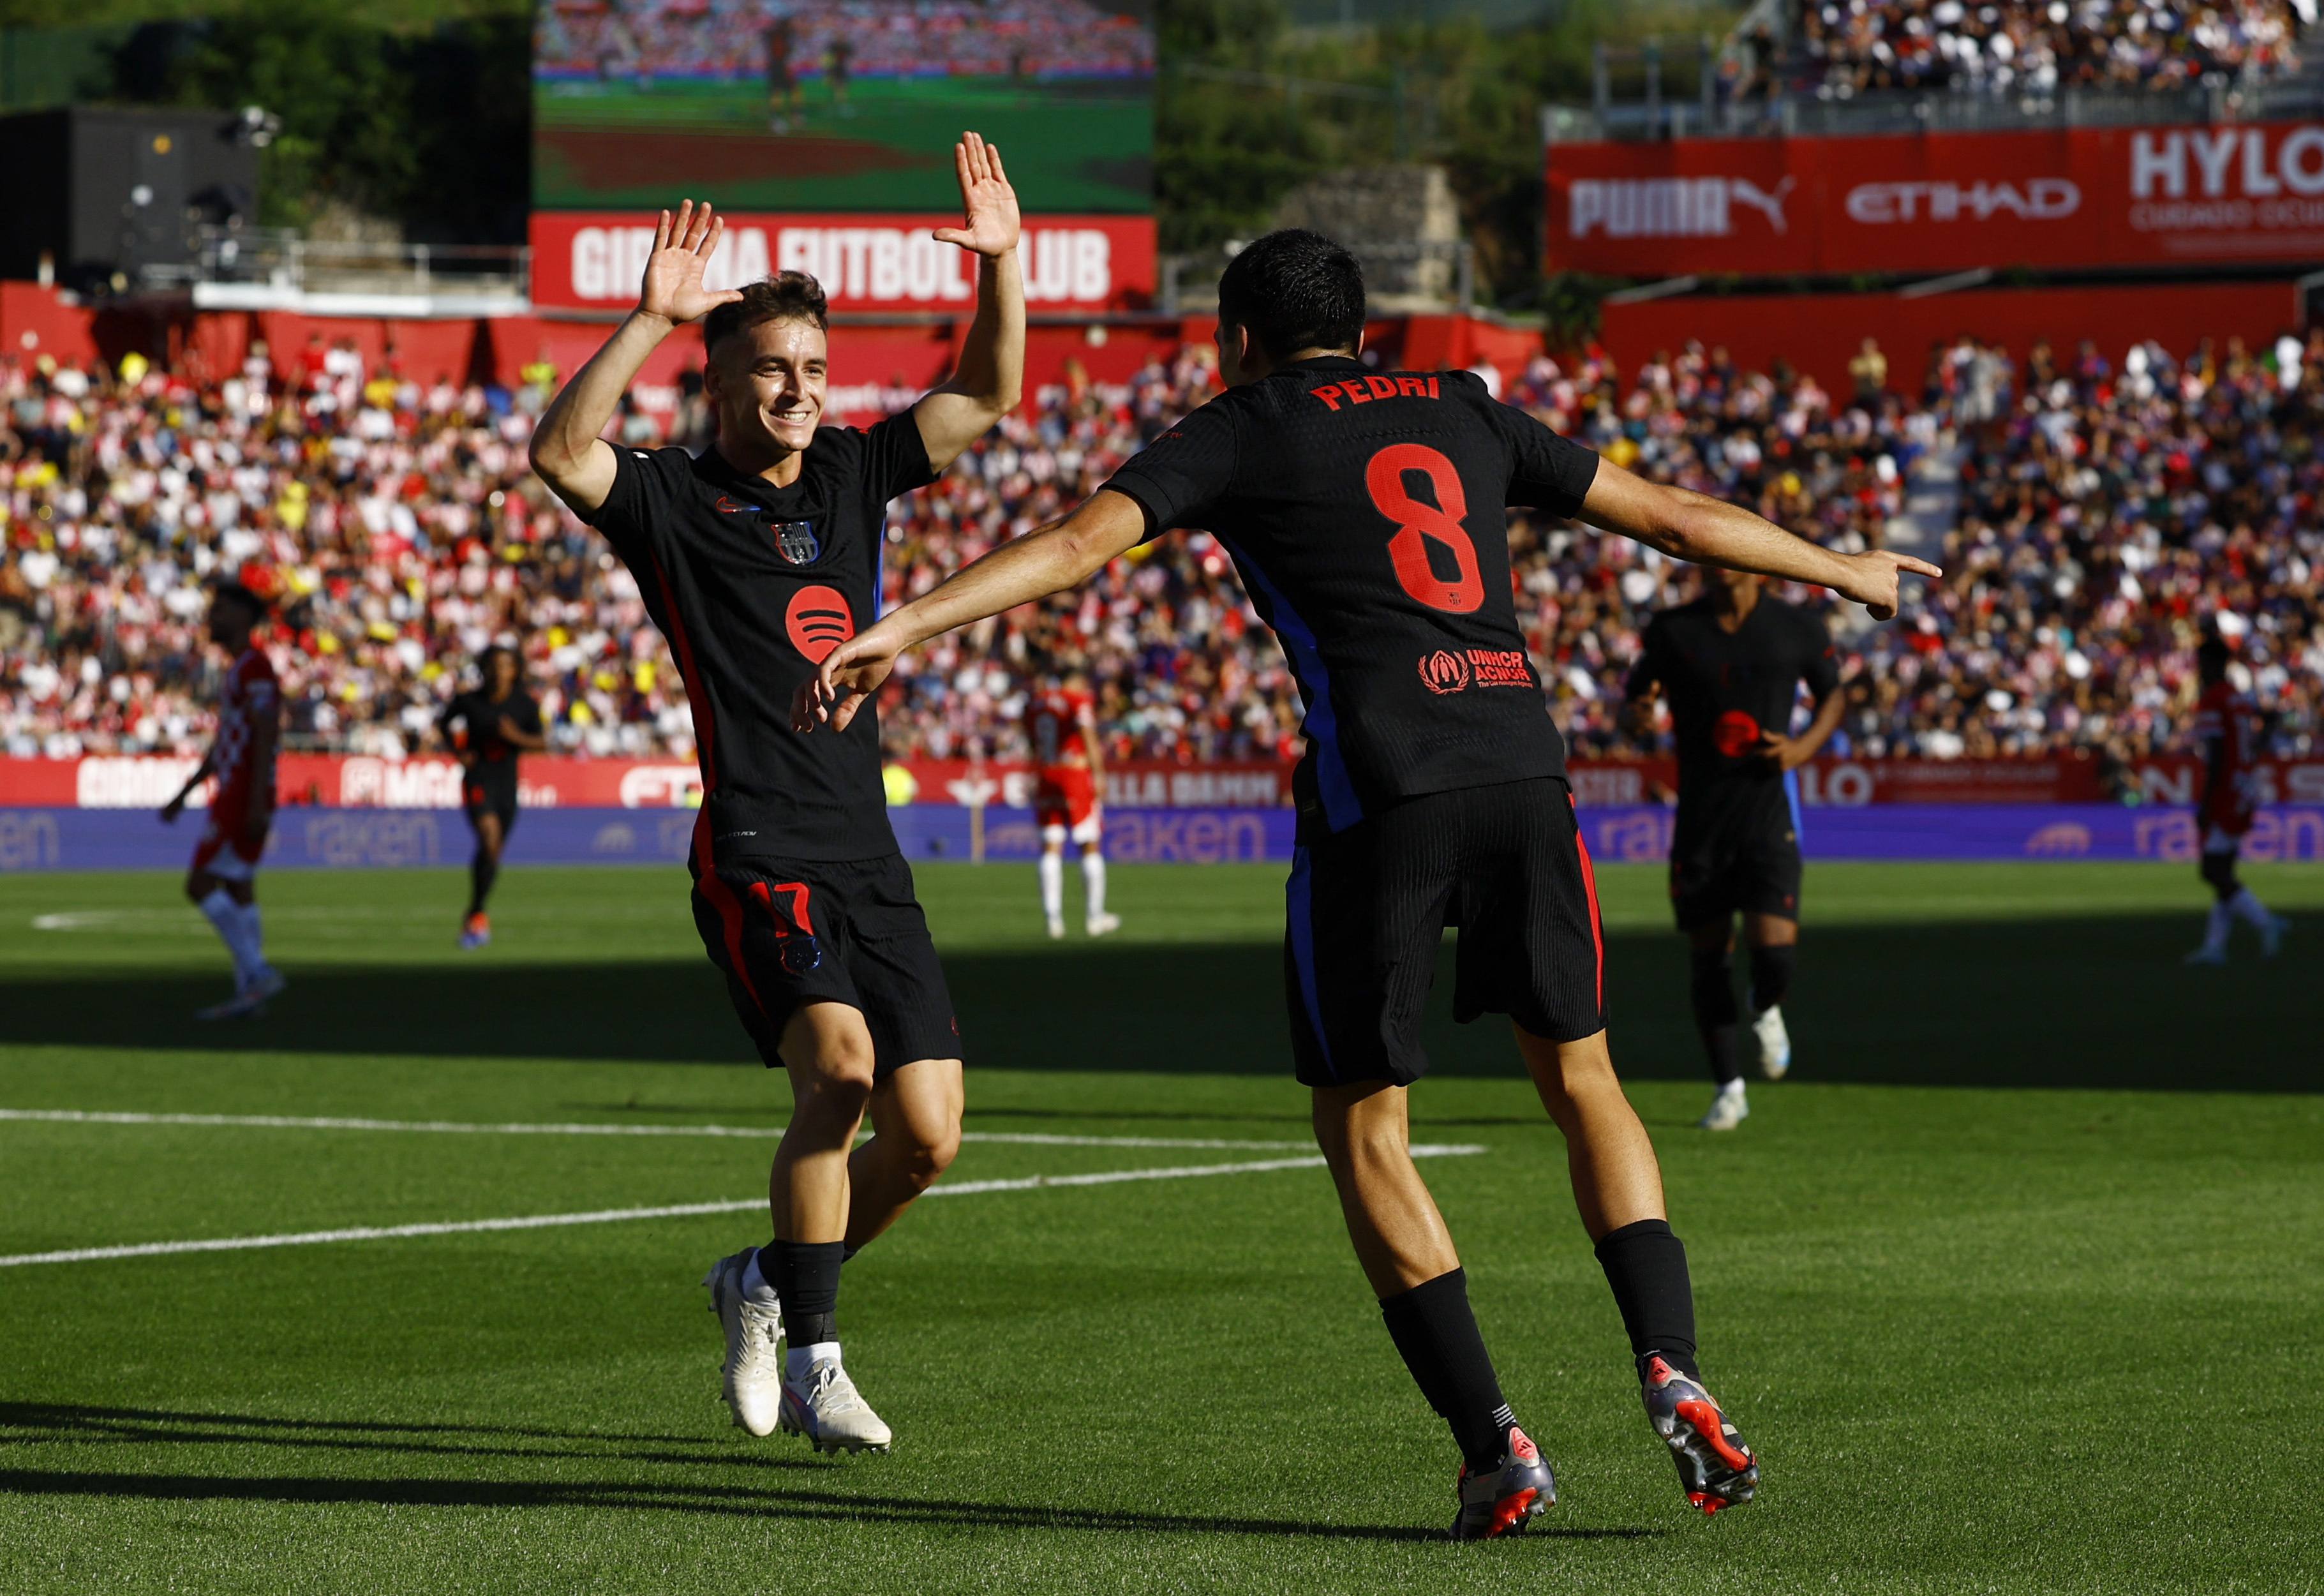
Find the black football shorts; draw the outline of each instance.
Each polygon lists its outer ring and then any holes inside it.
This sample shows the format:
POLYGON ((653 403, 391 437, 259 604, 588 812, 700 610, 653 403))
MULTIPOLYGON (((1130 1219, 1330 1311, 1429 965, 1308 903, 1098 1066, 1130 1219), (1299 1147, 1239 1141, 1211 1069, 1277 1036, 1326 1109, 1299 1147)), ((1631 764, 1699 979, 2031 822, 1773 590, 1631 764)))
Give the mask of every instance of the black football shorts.
POLYGON ((464 807, 470 825, 475 827, 483 816, 490 815, 499 818, 503 841, 513 827, 518 816, 518 784, 512 771, 506 778, 481 777, 474 772, 467 775, 463 784, 464 807))
POLYGON ((845 1003, 862 1012, 874 1044, 877 1077, 918 1060, 960 1058, 962 1050, 951 998, 904 858, 893 854, 861 862, 792 862, 757 859, 724 865, 697 877, 692 899, 697 927, 711 958, 724 974, 733 1006, 768 1067, 782 1067, 779 1047, 784 1028, 798 1004, 822 1000, 845 1003))
POLYGON ((1318 835, 1298 847, 1288 885, 1285 973, 1297 1077, 1311 1087, 1377 1080, 1408 1085, 1428 1069, 1419 1029, 1445 926, 1458 927, 1453 1015, 1462 1024, 1488 1012, 1506 1014, 1529 1033, 1556 1041, 1576 1040, 1604 1029, 1603 938, 1591 869, 1565 781, 1547 778, 1443 792, 1406 800, 1335 834, 1318 835))
POLYGON ((1674 850, 1670 869, 1670 890, 1676 926, 1681 932, 1728 922, 1736 912, 1765 914, 1797 921, 1803 873, 1802 857, 1794 831, 1786 827, 1748 841, 1723 840, 1674 850))

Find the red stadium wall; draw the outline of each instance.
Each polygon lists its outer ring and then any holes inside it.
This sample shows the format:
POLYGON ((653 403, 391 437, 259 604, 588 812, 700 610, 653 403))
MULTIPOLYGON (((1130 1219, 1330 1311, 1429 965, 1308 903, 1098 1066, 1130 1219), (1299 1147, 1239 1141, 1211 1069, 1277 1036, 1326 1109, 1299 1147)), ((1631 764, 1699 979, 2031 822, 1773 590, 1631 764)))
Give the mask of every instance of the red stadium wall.
POLYGON ((1952 340, 1966 331, 1987 342, 1998 341, 2021 361, 2034 340, 2046 337, 2063 357, 2087 337, 2117 367, 2131 344, 2153 338, 2181 355, 2202 337, 2240 337, 2253 348, 2301 323, 2299 295, 2291 280, 2145 287, 2055 288, 1970 291, 1909 299, 1891 293, 1681 297, 1602 307, 1600 342, 1626 373, 1663 349, 1675 354, 1690 337, 1710 347, 1724 344, 1738 369, 1766 370, 1779 358, 1809 374, 1835 396, 1851 392, 1847 366, 1867 336, 1876 337, 1889 360, 1889 387, 1917 394, 1932 345, 1952 340))

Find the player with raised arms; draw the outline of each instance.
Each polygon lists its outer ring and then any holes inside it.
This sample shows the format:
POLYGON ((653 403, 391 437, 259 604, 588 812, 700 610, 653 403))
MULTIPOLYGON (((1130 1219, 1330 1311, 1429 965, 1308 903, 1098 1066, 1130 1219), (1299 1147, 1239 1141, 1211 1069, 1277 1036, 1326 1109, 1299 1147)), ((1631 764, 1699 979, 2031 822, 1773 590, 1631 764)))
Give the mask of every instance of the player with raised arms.
POLYGON ((1114 558, 1176 527, 1205 528, 1230 549, 1255 608, 1281 641, 1306 704, 1284 964, 1295 1058, 1355 1249, 1398 1352, 1461 1448, 1456 1538, 1503 1535, 1554 1499, 1552 1472, 1506 1404, 1470 1305, 1461 1259, 1409 1153, 1406 1088, 1426 1070, 1420 1021, 1443 926, 1459 925, 1455 1018, 1508 1014, 1520 1054, 1567 1146, 1572 1191, 1628 1330, 1649 1418, 1675 1457, 1686 1498, 1707 1513, 1751 1497, 1756 1460, 1701 1383, 1686 1257, 1667 1222, 1655 1155, 1612 1069, 1603 1022, 1603 944, 1593 881, 1564 778, 1563 752, 1513 612, 1503 507, 1527 504, 1628 534, 1683 559, 1766 572, 1837 588, 1885 618, 1895 611, 1899 570, 1939 574, 1923 562, 1879 551, 1840 557, 1711 497, 1640 481, 1493 399, 1473 374, 1371 371, 1359 357, 1366 306, 1360 266, 1347 251, 1314 233, 1286 229, 1250 244, 1222 276, 1217 339, 1225 392, 1175 425, 1063 521, 998 549, 827 655, 795 709, 802 731, 825 724, 843 735, 903 650, 941 632, 1080 584, 1114 558))
POLYGON ((764 1062, 788 1070, 796 1102, 770 1175, 773 1241, 721 1259, 705 1280, 727 1333, 724 1388, 736 1424, 757 1435, 782 1426, 822 1449, 885 1450, 891 1435, 844 1371, 834 1319, 842 1263, 883 1231, 947 1166, 956 1151, 963 1105, 962 1050, 946 984, 886 811, 877 727, 869 715, 837 738, 801 741, 788 729, 795 689, 812 689, 815 665, 877 611, 881 532, 888 503, 926 484, 1019 401, 1025 335, 1017 203, 997 152, 971 132, 955 149, 964 223, 933 235, 979 257, 979 306, 951 379, 868 431, 822 423, 827 379, 826 298, 813 278, 789 271, 737 291, 708 291, 702 281, 723 224, 689 202, 661 217, 636 309, 544 412, 532 443, 532 465, 567 503, 604 534, 636 576, 649 614, 671 642, 693 713, 705 795, 690 859, 696 926, 764 1062), (702 455, 614 447, 599 438, 649 355, 679 322, 704 321, 705 392, 716 415, 716 442, 702 455), (854 1147, 867 1109, 877 1134, 854 1147))
POLYGON ((257 1017, 288 982, 264 957, 261 913, 254 896, 255 872, 265 850, 275 805, 275 758, 280 740, 281 708, 278 679, 270 659, 252 635, 267 611, 263 599, 243 584, 224 581, 214 588, 208 623, 209 637, 230 659, 217 697, 217 733, 204 759, 160 813, 163 822, 174 824, 191 795, 205 780, 215 776, 217 784, 184 885, 186 894, 212 923, 233 959, 236 989, 231 998, 198 1011, 197 1018, 211 1020, 257 1017))
POLYGON ((479 687, 456 697, 439 718, 438 728, 463 766, 463 804, 476 843, 471 863, 472 890, 458 945, 465 951, 483 947, 492 939, 486 904, 498 873, 501 853, 518 816, 520 752, 543 751, 547 745, 538 702, 520 686, 521 664, 515 649, 497 644, 484 650, 479 660, 479 687))
POLYGON ((1700 1127, 1732 1130, 1749 1112, 1736 1038, 1738 1013, 1731 964, 1735 918, 1740 912, 1750 960, 1750 1013, 1761 1073, 1771 1081, 1787 1073, 1793 1050, 1780 1007, 1795 967, 1802 881, 1796 770, 1826 743, 1845 708, 1831 639, 1816 616, 1762 594, 1762 578, 1748 572, 1707 567, 1701 597, 1654 617, 1626 686, 1634 724, 1643 731, 1657 686, 1670 704, 1678 758, 1678 801, 1670 865, 1670 893, 1678 930, 1691 941, 1691 1002, 1718 1091, 1700 1127), (1796 737, 1789 733, 1799 687, 1804 683, 1816 706, 1810 724, 1796 737))

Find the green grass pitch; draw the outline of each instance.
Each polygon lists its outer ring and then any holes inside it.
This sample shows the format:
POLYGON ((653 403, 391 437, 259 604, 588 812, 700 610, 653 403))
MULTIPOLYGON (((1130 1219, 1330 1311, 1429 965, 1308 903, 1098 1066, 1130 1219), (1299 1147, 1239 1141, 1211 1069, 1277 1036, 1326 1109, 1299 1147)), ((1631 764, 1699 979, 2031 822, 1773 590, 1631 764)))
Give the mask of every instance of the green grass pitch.
MULTIPOLYGON (((1753 1088, 1754 1116, 1730 1137, 1690 1129, 1706 1100, 1656 872, 1605 870, 1615 1052, 1655 1140, 1697 1282, 1707 1373, 1765 1459, 1761 1500, 1710 1522, 1688 1513, 1639 1410, 1617 1317, 1566 1195, 1561 1150, 1494 1022, 1433 1029, 1439 1073, 1414 1093, 1416 1136, 1488 1150, 1429 1161, 1510 1398, 1556 1466, 1563 1500, 1520 1542, 1445 1545, 1454 1455, 1382 1334, 1321 1171, 1312 1167, 932 1197, 849 1268, 840 1315, 851 1368, 899 1435, 892 1456, 835 1461, 733 1430, 716 1397, 717 1333, 696 1282, 712 1258, 764 1235, 762 1212, 0 1268, 0 1591, 667 1592, 700 1591, 2309 1591, 2324 1582, 2313 1487, 2324 1154, 2324 870, 2255 869, 2253 885, 2301 922, 2280 960, 2185 969, 2203 905, 2190 866, 1811 867, 1791 1081, 1753 1088)), ((748 1058, 671 872, 511 871, 485 953, 454 954, 458 872, 276 874, 262 886, 273 949, 295 984, 264 1021, 221 1031, 186 1018, 224 991, 224 955, 163 875, 0 879, 0 1109, 659 1126, 779 1126, 788 1092, 748 1058)), ((1119 941, 1041 940, 1028 869, 951 866, 919 872, 972 1047, 972 1132, 1290 1144, 1284 1150, 972 1141, 947 1184, 1296 1158, 1307 1138, 1304 1096, 1285 1073, 1276 869, 1118 868, 1119 941)), ((416 1133, 0 1119, 0 1254, 728 1201, 763 1193, 766 1138, 416 1133)))

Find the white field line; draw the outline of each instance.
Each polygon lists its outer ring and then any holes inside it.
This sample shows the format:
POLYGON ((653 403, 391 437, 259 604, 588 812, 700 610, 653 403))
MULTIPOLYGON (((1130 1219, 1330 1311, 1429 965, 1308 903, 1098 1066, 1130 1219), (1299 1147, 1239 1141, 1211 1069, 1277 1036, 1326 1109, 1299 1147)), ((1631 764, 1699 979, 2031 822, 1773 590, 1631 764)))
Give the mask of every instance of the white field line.
MULTIPOLYGON (((152 1242, 0 1257, 0 1268, 193 1253, 532 1229, 763 1210, 763 1197, 733 1201, 379 1227, 360 1227, 276 1235, 152 1242)), ((1177 1167, 964 1182, 933 1187, 926 1196, 949 1196, 1321 1167, 1325 1161, 1317 1154, 1299 1158, 1192 1167, 1177 1167)), ((1458 1156, 1486 1151, 1479 1146, 1429 1146, 1413 1148, 1415 1156, 1458 1156)))
MULTIPOLYGON (((784 1127, 741 1127, 713 1125, 642 1125, 581 1123, 486 1123, 444 1121, 407 1121, 363 1118, 264 1116, 15 1109, 0 1108, 0 1120, 134 1125, 164 1125, 454 1134, 564 1135, 779 1139, 784 1127)), ((1097 1147, 1294 1152, 1313 1147, 1310 1141, 1249 1140, 1201 1138, 1120 1137, 1025 1132, 964 1131, 963 1142, 1070 1147, 1097 1147)))

